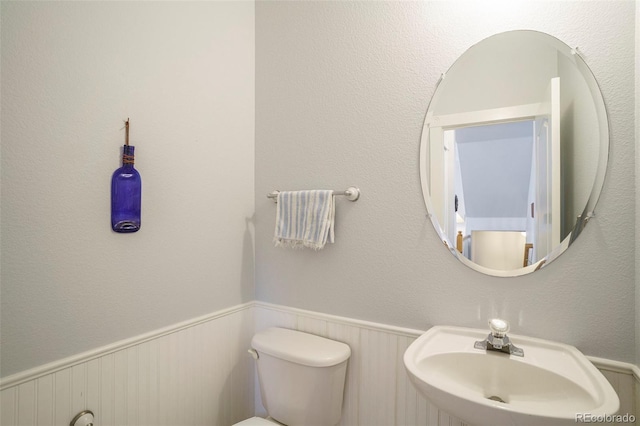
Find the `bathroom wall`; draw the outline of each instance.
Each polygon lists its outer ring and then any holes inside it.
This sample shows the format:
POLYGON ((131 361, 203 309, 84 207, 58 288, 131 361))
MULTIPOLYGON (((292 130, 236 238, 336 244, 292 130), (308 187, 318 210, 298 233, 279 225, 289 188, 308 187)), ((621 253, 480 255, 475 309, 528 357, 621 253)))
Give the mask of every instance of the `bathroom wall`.
POLYGON ((248 2, 1 2, 2 73, 1 154, 2 158, 1 377, 254 299, 252 217, 254 209, 254 3, 248 2), (136 165, 143 179, 142 230, 133 234, 115 234, 110 227, 110 178, 120 163, 120 150, 124 142, 124 119, 131 120, 131 144, 136 146, 136 165))
MULTIPOLYGON (((568 341, 590 354, 629 362, 640 351, 640 317, 640 277, 632 227, 638 223, 631 170, 640 172, 634 161, 633 85, 634 7, 631 2, 525 2, 478 7, 473 2, 376 3, 258 2, 255 40, 252 2, 64 2, 1 2, 2 75, 1 80, 2 195, 1 290, 2 377, 154 330, 253 299, 252 226, 255 191, 258 299, 419 330, 442 323, 483 327, 486 316, 500 314, 512 320, 516 332, 568 341), (443 250, 424 210, 419 188, 417 156, 423 116, 438 77, 469 45, 497 31, 525 27, 548 32, 581 49, 601 84, 610 114, 612 141, 610 168, 598 212, 574 247, 546 269, 531 276, 512 279, 489 278, 462 267, 443 250), (351 184, 360 186, 364 194, 356 204, 338 198, 337 243, 321 252, 274 249, 271 244, 275 208, 265 196, 270 190, 315 187, 342 189, 351 184), (131 135, 143 181, 143 229, 134 235, 113 234, 109 227, 109 178, 119 163, 118 147, 124 142, 123 119, 131 118, 131 135), (254 190, 254 42, 258 44, 254 190)), ((3 402, 15 408, 10 417, 58 382, 71 402, 61 413, 72 413, 89 394, 72 380, 91 379, 97 361, 88 360, 85 367, 60 371, 62 379, 50 377, 3 391, 3 402)), ((120 370, 155 347, 140 342, 101 358, 120 370)), ((425 408, 401 411, 407 425, 429 416, 425 408)), ((139 409, 131 403, 126 411, 110 411, 113 422, 139 409)), ((200 334, 186 331, 190 343, 197 344, 200 334)), ((167 384, 179 378, 168 368, 167 384)), ((44 399, 46 415, 56 415, 44 399)), ((179 344, 185 336, 165 338, 179 344)), ((144 387, 133 379, 132 390, 144 387)))
MULTIPOLYGON (((637 214, 640 212, 640 72, 638 71, 640 68, 640 8, 636 3, 636 34, 635 67, 636 71, 635 76, 635 121, 636 125, 635 130, 635 146, 636 170, 635 168, 636 186, 635 198, 636 204, 636 226, 635 228, 636 242, 640 240, 640 215, 637 214)), ((636 364, 640 366, 640 251, 636 246, 635 255, 636 289, 635 293, 636 307, 635 311, 636 325, 636 364)), ((640 387, 637 388, 638 401, 640 401, 640 387)))
POLYGON ((637 361, 636 326, 635 220, 634 135, 634 58, 635 5, 633 1, 557 2, 483 2, 257 2, 256 11, 256 295, 260 301, 422 330, 436 324, 485 327, 488 317, 500 316, 512 321, 513 332, 568 342, 589 355, 629 362, 637 361), (609 169, 596 215, 573 246, 540 272, 517 278, 491 278, 460 265, 444 248, 425 213, 418 176, 418 150, 424 114, 440 74, 471 45, 492 34, 511 29, 534 29, 552 34, 571 46, 578 46, 600 84, 609 113, 611 141, 609 169), (357 203, 337 199, 336 243, 321 251, 280 249, 272 246, 275 205, 264 196, 272 190, 316 188, 343 189, 350 185, 359 186, 363 194, 357 203))

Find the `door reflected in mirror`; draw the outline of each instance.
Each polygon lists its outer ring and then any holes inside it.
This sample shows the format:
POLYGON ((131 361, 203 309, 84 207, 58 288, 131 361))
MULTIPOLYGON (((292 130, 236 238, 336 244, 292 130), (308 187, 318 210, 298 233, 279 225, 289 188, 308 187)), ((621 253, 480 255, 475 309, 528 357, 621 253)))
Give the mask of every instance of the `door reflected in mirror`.
POLYGON ((603 101, 595 79, 580 56, 557 39, 536 31, 514 31, 493 36, 472 47, 457 60, 441 80, 428 108, 423 129, 420 157, 420 170, 425 202, 433 223, 448 248, 466 265, 490 275, 503 276, 523 275, 543 267, 565 250, 581 231, 586 217, 592 212, 602 187, 608 154, 608 124, 603 101))

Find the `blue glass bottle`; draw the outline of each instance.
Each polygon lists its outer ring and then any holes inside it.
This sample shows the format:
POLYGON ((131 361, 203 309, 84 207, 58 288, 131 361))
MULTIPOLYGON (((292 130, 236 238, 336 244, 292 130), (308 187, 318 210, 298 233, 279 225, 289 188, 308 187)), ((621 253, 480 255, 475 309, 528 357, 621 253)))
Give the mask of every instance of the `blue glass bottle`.
POLYGON ((139 173, 134 167, 134 146, 124 145, 123 154, 122 166, 113 173, 111 185, 111 218, 112 228, 115 232, 126 233, 136 232, 140 229, 141 223, 141 178, 139 173))

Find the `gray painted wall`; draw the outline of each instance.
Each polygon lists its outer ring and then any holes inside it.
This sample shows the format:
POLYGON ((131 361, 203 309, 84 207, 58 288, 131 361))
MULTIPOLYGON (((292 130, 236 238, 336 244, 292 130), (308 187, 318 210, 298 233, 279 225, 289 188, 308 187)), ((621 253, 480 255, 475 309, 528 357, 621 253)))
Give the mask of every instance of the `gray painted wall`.
POLYGON ((1 373, 2 377, 22 370, 253 299, 253 236, 247 220, 254 212, 254 3, 247 2, 1 2, 2 36, 2 153, 1 373), (110 178, 120 162, 119 149, 124 143, 123 119, 131 119, 131 144, 136 146, 136 165, 143 179, 142 229, 134 234, 115 234, 110 227, 110 178))
POLYGON ((636 361, 635 245, 634 234, 635 217, 634 182, 629 172, 634 170, 634 79, 634 2, 530 2, 492 4, 467 2, 257 2, 256 7, 256 287, 258 300, 367 320, 422 329, 435 324, 486 327, 487 318, 498 315, 512 321, 513 332, 568 342, 590 355, 626 361, 636 361), (591 221, 574 246, 544 270, 519 278, 486 277, 461 265, 443 248, 425 213, 418 176, 418 150, 424 114, 440 74, 468 47, 493 33, 513 29, 534 29, 552 34, 571 46, 579 46, 600 84, 609 110, 612 141, 610 166, 595 220, 591 221), (363 196, 356 204, 338 198, 336 244, 321 251, 295 251, 272 247, 275 205, 264 196, 273 189, 345 188, 350 185, 360 186, 363 196))
POLYGON ((516 332, 571 342, 587 353, 620 360, 640 360, 640 317, 640 266, 632 230, 639 195, 629 170, 637 170, 636 187, 640 188, 640 172, 634 159, 634 73, 634 3, 626 2, 522 2, 493 11, 472 2, 304 3, 258 2, 254 53, 254 4, 249 2, 163 3, 2 2, 2 142, 1 377, 254 298, 252 229, 255 196, 257 299, 325 312, 418 328, 440 323, 484 327, 484 319, 497 313, 511 320, 516 332), (423 117, 438 77, 470 45, 495 32, 519 28, 544 30, 581 49, 601 84, 611 117, 611 166, 595 218, 572 248, 544 271, 510 280, 487 277, 460 266, 442 247, 426 215, 419 186, 417 154, 423 117), (319 252, 276 249, 271 246, 275 207, 264 195, 274 189, 342 188, 358 184, 364 193, 357 204, 338 199, 337 244, 319 252), (119 161, 117 147, 123 143, 122 120, 130 116, 138 166, 143 178, 143 229, 135 235, 114 235, 109 228, 109 178, 119 161), (254 111, 256 120, 254 168, 254 111), (176 155, 181 146, 188 155, 176 155))
MULTIPOLYGON (((635 237, 636 245, 640 238, 640 215, 637 213, 640 212, 640 71, 640 33, 640 7, 636 4, 636 31, 635 42, 636 52, 635 63, 636 68, 635 89, 635 110, 636 114, 635 119, 636 126, 635 129, 636 179, 636 190, 635 194, 636 206, 636 226, 635 237)), ((635 264, 635 274, 636 288, 635 292, 636 306, 635 312, 636 322, 636 364, 640 366, 640 251, 636 246, 635 255, 636 253, 635 264)))

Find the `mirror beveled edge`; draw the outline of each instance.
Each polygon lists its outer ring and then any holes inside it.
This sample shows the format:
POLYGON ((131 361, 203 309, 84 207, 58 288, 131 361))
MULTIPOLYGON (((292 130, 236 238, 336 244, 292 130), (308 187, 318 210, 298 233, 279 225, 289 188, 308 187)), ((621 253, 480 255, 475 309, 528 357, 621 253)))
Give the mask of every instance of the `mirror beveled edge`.
POLYGON ((577 238, 591 218, 595 217, 595 208, 603 188, 608 166, 610 146, 610 132, 607 108, 599 85, 594 75, 577 48, 572 48, 556 37, 540 31, 524 29, 503 32, 487 37, 468 47, 440 78, 437 83, 426 112, 422 130, 419 152, 419 169, 422 193, 428 215, 445 248, 465 266, 486 275, 498 277, 514 277, 526 275, 544 268, 561 255, 577 238), (560 53, 567 55, 572 55, 576 58, 575 64, 584 79, 592 97, 598 118, 599 140, 597 167, 595 173, 594 184, 585 206, 570 233, 546 257, 530 266, 509 270, 500 270, 488 268, 473 262, 457 250, 453 242, 448 241, 448 237, 439 223, 434 212, 430 194, 428 177, 429 171, 429 128, 427 124, 429 113, 432 109, 443 79, 446 75, 470 49, 497 35, 506 35, 521 32, 528 32, 545 39, 547 43, 555 45, 560 53))

